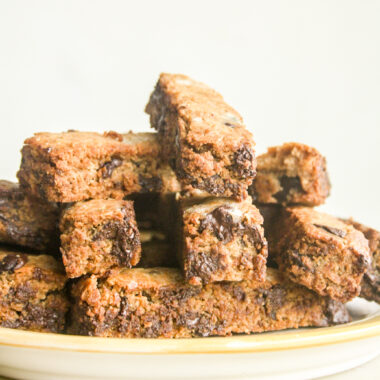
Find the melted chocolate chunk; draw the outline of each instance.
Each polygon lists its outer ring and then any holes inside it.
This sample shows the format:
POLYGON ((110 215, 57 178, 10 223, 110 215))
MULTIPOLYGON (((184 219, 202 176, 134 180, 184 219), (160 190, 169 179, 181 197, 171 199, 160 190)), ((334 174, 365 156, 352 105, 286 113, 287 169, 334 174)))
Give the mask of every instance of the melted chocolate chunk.
POLYGON ((104 169, 102 171, 102 178, 105 179, 111 177, 112 173, 113 173, 114 169, 121 166, 123 162, 123 160, 117 157, 113 157, 111 160, 111 161, 106 162, 102 165, 101 165, 100 169, 104 169))
POLYGON ((162 187, 162 182, 161 178, 157 177, 146 177, 139 174, 139 183, 141 187, 141 191, 144 192, 153 192, 160 191, 162 187))
POLYGON ((269 313, 270 317, 275 320, 277 317, 276 312, 283 306, 286 296, 286 291, 278 285, 274 285, 272 289, 265 291, 264 293, 266 308, 269 313))
POLYGON ((246 297, 246 293, 245 292, 240 286, 237 286, 233 288, 233 297, 239 301, 245 301, 246 297))
POLYGON ((197 253, 195 258, 194 252, 190 252, 187 257, 189 269, 187 271, 186 276, 187 274, 187 279, 191 279, 193 277, 200 277, 206 284, 210 278, 212 273, 218 271, 219 269, 223 269, 223 264, 222 266, 220 255, 217 254, 213 255, 207 255, 202 252, 197 253))
POLYGON ((5 256, 0 263, 0 273, 5 272, 13 273, 16 270, 24 266, 28 260, 26 255, 18 254, 10 254, 6 256, 5 256))
POLYGON ((120 265, 127 266, 131 266, 131 261, 133 254, 140 243, 137 231, 138 230, 130 225, 130 218, 127 216, 125 216, 123 222, 115 221, 109 222, 104 224, 100 230, 93 235, 92 239, 95 241, 97 240, 108 239, 113 241, 113 245, 112 247, 111 254, 117 257, 120 265))
POLYGON ((276 193, 272 196, 280 203, 286 203, 287 199, 287 197, 289 194, 291 190, 296 190, 295 191, 304 193, 300 179, 298 176, 294 177, 282 176, 280 179, 280 185, 283 189, 276 193))
POLYGON ((201 291, 201 287, 197 286, 191 287, 184 287, 178 288, 174 290, 163 289, 159 291, 159 296, 163 303, 170 308, 172 306, 177 304, 181 304, 185 302, 189 299, 198 295, 201 291))
POLYGON ((217 238, 217 239, 226 243, 230 242, 235 236, 246 236, 251 243, 263 246, 267 244, 261 235, 256 225, 246 225, 240 221, 234 221, 231 212, 231 208, 227 206, 220 206, 207 215, 200 223, 199 232, 202 233, 206 228, 210 229, 217 238))
POLYGON ((304 269, 314 274, 315 270, 312 266, 308 265, 302 260, 303 257, 304 256, 297 251, 293 250, 288 250, 287 252, 289 263, 292 265, 294 265, 304 269))
POLYGON ((330 233, 339 237, 344 238, 346 235, 347 234, 346 231, 336 228, 328 226, 316 224, 314 224, 315 227, 320 228, 330 233))
POLYGON ((240 149, 236 151, 234 155, 235 163, 234 167, 240 177, 244 179, 247 178, 252 178, 255 176, 255 172, 253 164, 254 159, 254 155, 252 149, 244 144, 240 149))
POLYGON ((128 299, 126 297, 122 297, 120 303, 119 316, 122 318, 128 317, 127 316, 129 312, 129 306, 128 299))
POLYGON ((230 213, 230 208, 226 206, 220 206, 207 215, 200 223, 199 232, 202 233, 206 228, 210 228, 218 239, 218 240, 226 242, 226 243, 232 240, 233 234, 233 230, 235 225, 232 217, 230 213))
POLYGON ((197 182, 199 181, 194 181, 190 184, 195 188, 198 188, 202 190, 204 190, 213 195, 217 195, 222 194, 225 192, 225 187, 223 182, 220 176, 216 174, 210 177, 204 179, 202 183, 197 182))

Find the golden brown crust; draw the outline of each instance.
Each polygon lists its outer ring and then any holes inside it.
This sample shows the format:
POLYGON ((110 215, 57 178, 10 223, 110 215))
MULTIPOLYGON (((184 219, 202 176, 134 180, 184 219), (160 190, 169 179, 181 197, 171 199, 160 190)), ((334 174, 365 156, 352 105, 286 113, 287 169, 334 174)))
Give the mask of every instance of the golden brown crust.
POLYGON ((74 303, 70 332, 85 335, 106 336, 110 337, 179 338, 196 336, 229 335, 233 333, 250 333, 308 326, 327 326, 331 324, 348 322, 350 317, 342 304, 317 295, 305 288, 285 280, 281 274, 272 269, 268 270, 267 280, 263 282, 248 280, 240 282, 225 282, 209 284, 203 287, 192 286, 185 283, 178 269, 161 268, 135 269, 113 271, 108 278, 98 279, 94 276, 82 279, 72 288, 74 303))
POLYGON ((361 281, 370 261, 368 242, 362 233, 336 218, 307 207, 290 207, 283 210, 280 216, 275 222, 273 228, 266 231, 273 234, 271 241, 275 243, 272 250, 280 269, 286 273, 292 280, 309 288, 320 294, 345 303, 359 294, 361 281))
POLYGON ((65 133, 38 133, 26 140, 22 152, 23 159, 18 175, 21 184, 34 195, 52 202, 72 202, 95 198, 109 198, 123 199, 126 195, 136 192, 177 191, 179 186, 172 171, 159 158, 160 148, 154 133, 131 133, 120 135, 114 132, 102 134, 87 132, 67 132, 65 133))
POLYGON ((69 307, 64 288, 67 280, 62 266, 53 257, 46 255, 33 255, 17 251, 1 248, 0 253, 0 325, 4 327, 24 329, 45 332, 62 332, 65 327, 65 318, 69 307))
POLYGON ((254 143, 251 133, 245 128, 242 118, 233 108, 226 104, 222 96, 211 88, 186 76, 178 74, 161 74, 159 80, 146 108, 146 112, 150 115, 151 126, 159 132, 164 157, 172 166, 183 185, 190 185, 195 188, 203 190, 215 196, 232 196, 238 199, 245 198, 247 194, 247 190, 255 175, 256 162, 254 154, 254 143))
POLYGON ((88 274, 95 274, 100 275, 116 266, 133 267, 140 261, 141 247, 137 225, 132 201, 109 200, 92 200, 85 202, 78 202, 64 211, 60 221, 61 239, 61 249, 63 261, 68 277, 73 278, 88 274))
POLYGON ((253 187, 251 191, 259 203, 266 203, 288 205, 297 205, 316 206, 325 202, 330 190, 330 183, 326 167, 326 160, 316 149, 306 145, 292 142, 277 146, 268 148, 268 152, 257 157, 257 175, 253 187))

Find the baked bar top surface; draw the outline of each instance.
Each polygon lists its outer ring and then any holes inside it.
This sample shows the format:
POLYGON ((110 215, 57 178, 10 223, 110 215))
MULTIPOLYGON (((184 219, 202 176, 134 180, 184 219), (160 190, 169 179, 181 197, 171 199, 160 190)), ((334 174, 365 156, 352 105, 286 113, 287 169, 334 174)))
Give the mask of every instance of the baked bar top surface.
MULTIPOLYGON (((311 208, 303 207, 286 208, 286 215, 292 219, 298 228, 314 239, 323 241, 327 243, 332 244, 339 249, 352 248, 355 253, 359 253, 363 255, 365 260, 369 262, 370 260, 367 240, 362 233, 351 226, 332 216, 315 210, 311 208)), ((293 230, 295 235, 296 234, 300 233, 293 230)), ((283 228, 288 228, 288 226, 283 226, 283 228)), ((291 230, 288 234, 292 234, 291 230)))
MULTIPOLYGON (((164 94, 164 99, 166 106, 178 112, 178 116, 186 123, 186 139, 189 144, 194 145, 202 145, 209 144, 217 148, 216 150, 229 150, 234 147, 237 149, 241 146, 241 141, 245 139, 250 142, 250 146, 254 146, 252 135, 245 127, 242 118, 237 111, 227 104, 219 93, 206 85, 181 74, 170 74, 164 73, 160 75, 158 85, 164 94)), ((150 112, 149 105, 146 112, 150 112)))
MULTIPOLYGON (((29 270, 29 268, 33 268, 37 267, 43 270, 53 272, 59 277, 59 275, 64 275, 64 269, 62 265, 53 257, 48 255, 37 255, 21 252, 23 251, 14 250, 2 247, 0 247, 0 261, 4 261, 4 258, 8 256, 7 262, 12 261, 8 265, 11 272, 19 272, 29 270)), ((7 271, 2 264, 3 272, 7 271)))
POLYGON ((63 217, 65 220, 70 219, 74 224, 84 222, 84 221, 88 224, 92 223, 96 224, 102 221, 119 216, 122 220, 125 216, 125 212, 129 212, 134 219, 133 201, 128 201, 109 199, 97 199, 88 201, 76 203, 65 211, 63 217))
POLYGON ((74 152, 77 157, 85 156, 100 157, 107 153, 112 154, 113 151, 126 153, 132 155, 143 155, 151 152, 156 149, 158 155, 158 147, 155 133, 129 133, 122 135, 115 132, 107 132, 103 134, 92 132, 82 132, 72 131, 74 132, 52 133, 45 132, 43 133, 37 133, 32 137, 25 140, 25 145, 44 151, 51 157, 59 159, 66 158, 65 153, 74 152))

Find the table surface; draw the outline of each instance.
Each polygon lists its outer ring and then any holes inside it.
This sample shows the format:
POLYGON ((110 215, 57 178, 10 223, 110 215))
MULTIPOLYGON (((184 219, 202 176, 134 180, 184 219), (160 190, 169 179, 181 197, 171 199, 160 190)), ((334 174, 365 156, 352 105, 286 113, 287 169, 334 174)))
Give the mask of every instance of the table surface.
MULTIPOLYGON (((338 374, 319 378, 321 380, 355 380, 361 378, 367 380, 378 379, 380 371, 380 355, 378 357, 367 363, 363 365, 348 371, 343 372, 338 374)), ((0 376, 0 380, 9 380, 11 379, 5 378, 0 376)))

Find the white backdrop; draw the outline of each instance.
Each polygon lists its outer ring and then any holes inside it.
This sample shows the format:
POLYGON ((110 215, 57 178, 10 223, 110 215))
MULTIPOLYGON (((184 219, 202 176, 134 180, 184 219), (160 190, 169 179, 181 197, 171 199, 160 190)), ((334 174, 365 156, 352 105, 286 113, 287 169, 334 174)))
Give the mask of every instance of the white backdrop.
POLYGON ((69 129, 104 131, 149 130, 148 118, 142 111, 160 71, 185 73, 214 87, 240 112, 255 136, 258 152, 263 152, 267 146, 289 141, 299 141, 316 146, 327 158, 333 187, 331 197, 323 209, 341 216, 353 216, 380 229, 379 175, 380 113, 380 1, 356 0, 328 1, 221 1, 194 0, 188 1, 86 1, 82 0, 64 1, 0 0, 0 177, 13 179, 19 165, 19 150, 24 139, 37 131, 61 131, 69 129))

